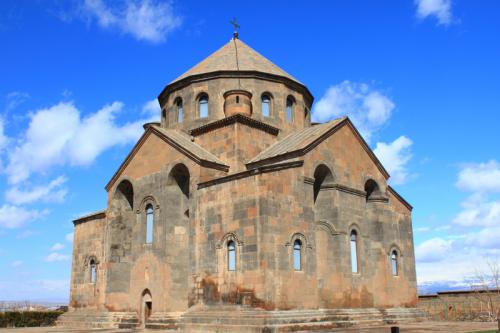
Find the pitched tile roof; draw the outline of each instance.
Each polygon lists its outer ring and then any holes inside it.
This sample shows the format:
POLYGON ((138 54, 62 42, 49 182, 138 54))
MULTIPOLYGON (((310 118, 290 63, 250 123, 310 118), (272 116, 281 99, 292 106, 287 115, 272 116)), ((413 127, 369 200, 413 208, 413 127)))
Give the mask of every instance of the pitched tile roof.
POLYGON ((190 76, 195 75, 213 72, 224 71, 256 71, 284 77, 300 83, 299 81, 274 64, 256 51, 240 40, 236 38, 231 40, 221 48, 212 54, 183 74, 170 83, 171 84, 190 76))
POLYGON ((344 125, 348 125, 352 130, 354 134, 366 152, 386 179, 390 177, 387 171, 380 162, 361 135, 352 123, 348 117, 342 117, 329 122, 312 126, 291 134, 263 151, 246 163, 247 167, 251 168, 255 166, 268 164, 273 162, 275 157, 279 159, 287 159, 303 155, 315 147, 326 138, 344 125))
POLYGON ((306 148, 320 138, 330 130, 334 128, 347 118, 344 117, 333 120, 329 122, 305 128, 302 130, 291 134, 275 144, 269 147, 253 158, 247 163, 250 164, 264 160, 278 156, 302 150, 306 148))
POLYGON ((225 162, 224 162, 211 153, 192 141, 188 135, 181 132, 177 130, 162 128, 153 124, 152 128, 159 133, 172 141, 168 142, 172 144, 177 147, 175 148, 180 148, 184 153, 188 153, 192 155, 196 158, 200 160, 205 161, 223 166, 226 166, 225 162))

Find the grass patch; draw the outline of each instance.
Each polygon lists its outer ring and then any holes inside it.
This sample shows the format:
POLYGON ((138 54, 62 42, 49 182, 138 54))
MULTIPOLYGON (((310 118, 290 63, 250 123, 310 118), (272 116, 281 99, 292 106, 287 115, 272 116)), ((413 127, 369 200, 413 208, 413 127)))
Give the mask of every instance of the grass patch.
POLYGON ((63 313, 62 311, 8 311, 0 314, 0 327, 32 327, 49 326, 53 326, 59 315, 63 313))

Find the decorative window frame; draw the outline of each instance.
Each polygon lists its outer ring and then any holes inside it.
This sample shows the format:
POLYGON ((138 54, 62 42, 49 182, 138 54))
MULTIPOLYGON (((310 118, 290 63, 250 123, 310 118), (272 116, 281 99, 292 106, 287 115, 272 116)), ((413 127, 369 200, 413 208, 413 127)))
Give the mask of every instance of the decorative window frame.
POLYGON ((360 227, 356 224, 354 223, 349 226, 347 234, 347 241, 349 252, 349 265, 352 276, 361 276, 362 272, 361 258, 362 248, 362 244, 361 240, 362 234, 360 230, 360 227), (352 264, 351 241, 351 235, 354 230, 356 234, 356 256, 357 270, 356 272, 352 272, 352 264))
POLYGON ((285 100, 285 122, 288 123, 293 124, 295 121, 295 111, 297 104, 296 98, 292 95, 288 95, 285 100), (289 100, 291 103, 291 110, 290 119, 288 119, 288 115, 287 114, 288 110, 288 106, 289 100))
POLYGON ((342 232, 338 232, 332 222, 323 219, 321 220, 317 220, 315 223, 317 227, 324 227, 329 233, 332 236, 340 235, 341 233, 342 232))
POLYGON ((307 250, 313 250, 312 244, 308 241, 306 236, 303 233, 297 232, 292 235, 290 239, 285 245, 287 248, 289 256, 289 263, 291 271, 298 273, 305 272, 307 266, 308 260, 308 255, 307 250), (301 241, 301 270, 295 270, 294 263, 294 244, 297 239, 301 241))
POLYGON ((95 286, 97 284, 99 276, 98 271, 99 273, 99 265, 100 263, 96 255, 92 254, 92 255, 87 256, 84 261, 84 283, 86 284, 95 286), (95 282, 92 282, 92 276, 91 265, 90 267, 92 260, 96 266, 96 271, 95 282))
POLYGON ((198 94, 195 100, 196 104, 196 111, 197 119, 209 119, 210 117, 211 110, 210 103, 210 98, 208 94, 208 93, 203 91, 203 92, 198 93, 198 94), (204 97, 206 97, 207 101, 207 116, 205 117, 201 117, 200 102, 200 100, 204 97))
POLYGON ((217 254, 217 272, 224 272, 230 274, 234 274, 242 271, 242 264, 241 266, 242 258, 242 248, 244 243, 234 232, 230 232, 225 234, 217 244, 216 246, 217 254), (233 241, 235 245, 235 270, 229 270, 228 263, 228 249, 227 249, 229 241, 233 241))
POLYGON ((160 206, 157 201, 153 195, 148 195, 143 198, 136 211, 137 218, 136 221, 141 224, 141 229, 140 227, 141 232, 144 236, 142 244, 146 247, 152 247, 152 245, 156 243, 155 240, 155 229, 160 217, 160 206), (146 207, 151 204, 153 208, 153 239, 151 243, 147 243, 147 216, 146 207))
POLYGON ((181 96, 178 96, 174 98, 173 104, 173 108, 175 116, 175 124, 180 124, 184 122, 185 116, 185 107, 184 102, 181 96), (181 103, 183 112, 182 113, 182 118, 179 122, 179 102, 181 103))
POLYGON ((260 104, 260 111, 261 115, 264 119, 268 119, 273 117, 274 112, 274 108, 273 106, 274 102, 274 98, 273 94, 268 91, 264 91, 260 96, 259 102, 260 104), (269 115, 267 116, 266 117, 263 113, 262 103, 263 104, 262 100, 264 96, 267 96, 269 99, 269 115))
POLYGON ((387 253, 389 272, 392 277, 396 278, 401 277, 403 272, 404 272, 403 267, 403 260, 402 258, 404 257, 400 248, 397 244, 393 243, 389 248, 389 250, 387 253), (393 274, 392 267, 392 253, 395 251, 397 254, 396 271, 396 275, 393 274))

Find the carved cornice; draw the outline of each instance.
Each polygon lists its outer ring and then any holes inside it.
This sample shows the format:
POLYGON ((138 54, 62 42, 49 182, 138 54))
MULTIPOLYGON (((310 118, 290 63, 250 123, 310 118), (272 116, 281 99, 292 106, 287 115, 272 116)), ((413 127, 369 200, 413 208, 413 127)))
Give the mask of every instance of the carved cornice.
POLYGON ((387 203, 389 200, 389 198, 383 195, 378 195, 376 196, 372 196, 367 199, 368 202, 378 202, 387 203))
POLYGON ((189 133, 193 136, 197 136, 211 131, 220 128, 231 125, 237 122, 246 125, 250 127, 259 129, 272 135, 277 136, 279 133, 280 129, 270 125, 258 120, 251 118, 241 114, 236 114, 231 116, 218 120, 212 122, 196 128, 191 129, 189 133))
POLYGON ((208 80, 223 78, 254 78, 266 80, 268 81, 282 83, 291 88, 303 94, 308 108, 312 105, 314 98, 309 90, 305 85, 286 77, 278 75, 256 71, 236 71, 226 70, 224 71, 217 71, 192 75, 169 84, 165 87, 158 97, 161 106, 164 104, 171 93, 175 91, 183 88, 191 84, 208 80))
MULTIPOLYGON (((365 191, 354 188, 344 185, 337 183, 328 183, 330 184, 325 184, 321 186, 321 190, 336 190, 358 196, 362 197, 366 197, 366 193, 365 191)), ((313 178, 305 176, 303 178, 304 183, 310 185, 314 185, 314 178, 313 178)))

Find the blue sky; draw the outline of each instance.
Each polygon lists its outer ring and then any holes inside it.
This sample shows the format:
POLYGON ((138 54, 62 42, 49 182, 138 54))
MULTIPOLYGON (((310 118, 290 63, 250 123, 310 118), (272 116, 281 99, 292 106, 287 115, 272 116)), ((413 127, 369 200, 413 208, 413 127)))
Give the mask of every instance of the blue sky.
POLYGON ((141 123, 159 117, 158 106, 154 100, 166 84, 227 42, 233 34, 229 21, 235 15, 241 25, 240 36, 242 40, 307 85, 315 97, 313 119, 324 121, 346 114, 351 117, 391 174, 391 183, 414 207, 413 216, 419 285, 436 284, 463 287, 463 281, 473 277, 476 269, 487 273, 487 262, 499 262, 500 252, 500 130, 500 6, 497 1, 432 0, 290 2, 180 1, 168 2, 137 0, 109 1, 101 0, 61 1, 0 1, 0 239, 0 299, 68 299, 71 262, 72 219, 82 214, 106 207, 105 185, 142 132, 141 123))

